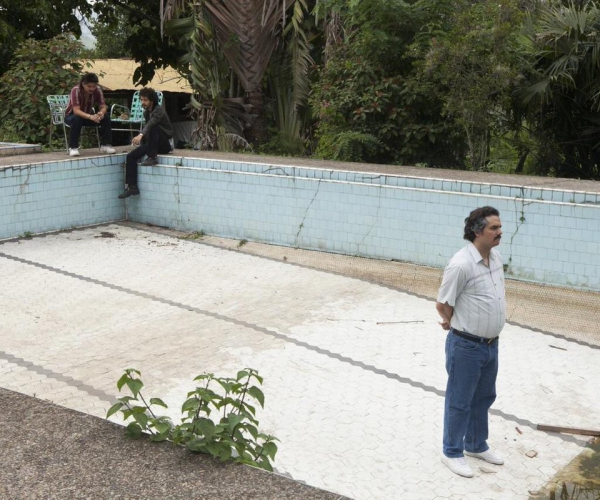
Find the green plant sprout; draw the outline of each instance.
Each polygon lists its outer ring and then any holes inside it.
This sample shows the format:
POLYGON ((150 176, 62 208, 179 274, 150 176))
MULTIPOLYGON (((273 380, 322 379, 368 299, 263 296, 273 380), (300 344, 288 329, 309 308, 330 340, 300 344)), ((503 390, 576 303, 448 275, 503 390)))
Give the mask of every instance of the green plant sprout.
POLYGON ((107 411, 107 419, 120 411, 124 421, 131 420, 126 427, 126 436, 133 438, 139 438, 146 433, 153 442, 170 441, 177 445, 185 445, 190 451, 205 453, 222 461, 232 461, 257 467, 269 471, 273 470, 271 462, 274 458, 278 450, 275 437, 259 432, 259 423, 255 416, 256 408, 252 403, 258 403, 264 409, 264 394, 254 382, 262 385, 263 379, 256 370, 247 368, 238 372, 235 378, 217 377, 212 374, 199 375, 193 380, 201 385, 187 394, 187 398, 182 407, 183 421, 175 426, 168 416, 158 416, 155 412, 156 407, 168 408, 160 398, 145 399, 141 392, 143 385, 140 371, 129 368, 117 382, 119 392, 124 386, 130 390, 131 396, 123 396, 107 411), (209 387, 212 384, 221 387, 215 392, 209 387))

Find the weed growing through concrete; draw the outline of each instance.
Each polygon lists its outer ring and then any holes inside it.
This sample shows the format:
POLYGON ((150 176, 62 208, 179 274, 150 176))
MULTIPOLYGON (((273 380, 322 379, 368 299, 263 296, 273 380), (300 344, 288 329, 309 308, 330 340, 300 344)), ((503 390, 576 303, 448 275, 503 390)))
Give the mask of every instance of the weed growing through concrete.
POLYGON ((133 438, 139 438, 145 433, 154 441, 171 441, 175 444, 182 444, 192 451, 210 454, 214 458, 224 461, 230 460, 273 471, 271 463, 277 452, 276 438, 259 432, 259 423, 255 416, 256 408, 251 403, 257 402, 264 409, 264 394, 257 385, 250 385, 255 382, 262 386, 263 379, 255 370, 247 368, 238 372, 236 378, 216 377, 212 374, 199 375, 194 380, 202 385, 187 394, 187 398, 182 407, 182 423, 175 426, 169 417, 156 415, 152 407, 168 407, 160 398, 151 398, 147 401, 140 392, 144 385, 139 370, 127 369, 117 383, 119 391, 126 386, 133 396, 123 396, 107 411, 107 419, 120 411, 124 421, 133 420, 126 426, 126 435, 133 438), (211 383, 221 386, 218 393, 209 387, 211 383))
POLYGON ((200 239, 204 237, 207 234, 202 230, 198 231, 196 231, 186 236, 182 236, 181 239, 194 240, 200 239))
POLYGON ((238 244, 238 248, 243 246, 248 243, 248 240, 244 239, 241 239, 238 244))

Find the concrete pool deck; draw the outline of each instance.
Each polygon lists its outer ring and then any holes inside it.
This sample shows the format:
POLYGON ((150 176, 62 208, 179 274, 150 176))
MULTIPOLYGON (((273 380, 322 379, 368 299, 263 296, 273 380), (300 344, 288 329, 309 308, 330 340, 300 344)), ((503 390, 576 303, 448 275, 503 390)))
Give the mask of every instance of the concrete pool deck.
POLYGON ((0 157, 11 157, 17 155, 31 155, 37 153, 41 153, 42 149, 41 145, 37 144, 21 144, 4 142, 0 142, 0 157))
MULTIPOLYGON (((331 161, 306 158, 296 158, 250 154, 228 153, 182 149, 173 150, 172 156, 186 158, 202 158, 226 161, 252 162, 276 165, 285 165, 311 167, 329 170, 344 170, 354 172, 369 172, 373 173, 428 178, 439 178, 447 180, 458 180, 475 182, 503 184, 509 186, 524 186, 551 189, 582 191, 593 193, 600 193, 600 181, 524 175, 502 174, 497 173, 408 166, 331 161)), ((15 158, 10 156, 0 156, 0 168, 13 165, 53 161, 61 161, 69 158, 65 150, 57 150, 49 152, 30 154, 24 154, 15 158)), ((98 148, 80 149, 81 158, 95 157, 99 155, 98 148)), ((134 148, 131 146, 115 146, 117 153, 126 153, 134 148)))
POLYGON ((148 396, 162 397, 173 410, 180 406, 195 376, 206 371, 226 376, 249 365, 265 377, 266 405, 258 416, 262 428, 282 440, 275 464, 278 471, 315 487, 356 499, 525 499, 537 491, 586 447, 587 438, 535 431, 536 424, 597 428, 600 347, 509 324, 502 333, 498 397, 491 414, 491 445, 506 457, 506 466, 496 467, 472 460, 476 478, 466 479, 454 475, 439 461, 444 387, 444 338, 432 301, 361 280, 212 246, 121 223, 0 242, 0 341, 0 387, 102 418, 119 395, 115 385, 124 368, 141 369, 148 396))

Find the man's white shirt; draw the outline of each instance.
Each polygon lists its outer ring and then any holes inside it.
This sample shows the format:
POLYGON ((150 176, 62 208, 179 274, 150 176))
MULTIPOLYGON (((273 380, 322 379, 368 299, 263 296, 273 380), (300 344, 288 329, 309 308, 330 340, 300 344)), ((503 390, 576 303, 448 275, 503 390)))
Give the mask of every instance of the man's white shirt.
POLYGON ((495 249, 491 249, 489 259, 489 267, 485 265, 484 260, 475 246, 471 242, 454 255, 445 269, 442 284, 439 290, 437 301, 443 304, 447 303, 455 309, 451 321, 452 328, 478 336, 486 338, 493 338, 499 335, 505 323, 506 315, 504 272, 502 259, 500 255, 495 249))

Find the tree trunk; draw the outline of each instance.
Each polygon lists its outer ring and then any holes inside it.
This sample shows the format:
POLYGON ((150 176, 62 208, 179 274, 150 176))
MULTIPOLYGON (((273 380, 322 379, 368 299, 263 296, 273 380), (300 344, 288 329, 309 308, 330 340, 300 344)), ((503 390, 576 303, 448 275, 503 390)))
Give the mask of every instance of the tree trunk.
POLYGON ((519 174, 523 173, 525 162, 530 152, 529 150, 523 150, 525 151, 521 152, 519 158, 515 171, 516 174, 519 174))
POLYGON ((263 93, 259 90, 255 90, 246 93, 246 102, 252 106, 251 114, 257 116, 250 128, 245 131, 246 139, 254 145, 264 142, 266 140, 267 132, 267 122, 263 108, 263 93))
POLYGON ((487 127, 470 126, 465 128, 470 155, 471 163, 471 169, 475 171, 480 171, 484 170, 487 164, 489 156, 489 131, 487 127))

